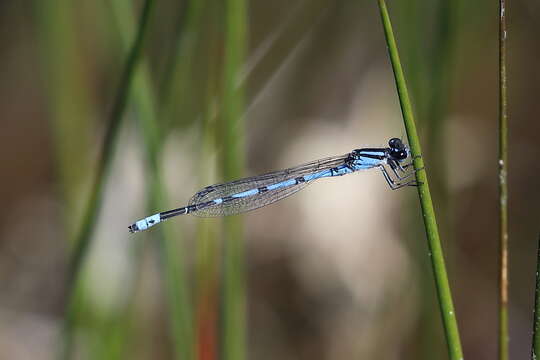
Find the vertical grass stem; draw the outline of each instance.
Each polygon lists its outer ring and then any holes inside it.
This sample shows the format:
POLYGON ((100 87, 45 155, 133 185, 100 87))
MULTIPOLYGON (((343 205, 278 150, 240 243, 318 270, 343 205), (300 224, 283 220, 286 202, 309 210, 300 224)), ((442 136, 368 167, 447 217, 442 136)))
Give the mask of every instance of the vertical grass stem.
POLYGON ((136 67, 139 60, 143 45, 149 18, 154 4, 154 0, 146 0, 141 15, 137 35, 126 61, 120 81, 119 87, 109 119, 90 194, 83 216, 82 222, 74 241, 75 247, 71 259, 68 271, 67 290, 68 298, 66 306, 66 313, 63 326, 64 345, 62 351, 62 358, 70 359, 72 350, 73 325, 76 314, 72 303, 72 299, 76 289, 77 280, 89 247, 92 232, 97 219, 98 212, 101 206, 104 186, 113 155, 120 127, 136 67))
POLYGON ((499 175, 499 241, 500 245, 499 282, 499 360, 508 360, 509 356, 508 310, 508 207, 507 168, 508 164, 507 143, 508 126, 507 121, 507 104, 506 57, 506 40, 507 36, 505 8, 505 0, 499 0, 499 175))
MULTIPOLYGON (((240 81, 241 70, 244 64, 247 38, 247 0, 226 0, 225 5, 225 49, 222 114, 221 131, 220 136, 224 150, 221 161, 224 180, 229 180, 241 177, 244 164, 244 126, 243 122, 244 106, 244 100, 243 87, 240 81)), ((245 360, 246 315, 244 245, 242 224, 240 216, 235 216, 224 219, 225 236, 224 241, 224 273, 223 296, 224 307, 222 332, 223 338, 223 359, 228 360, 245 360)))
POLYGON ((384 31, 397 88, 405 126, 414 162, 414 167, 416 171, 416 178, 419 183, 418 189, 431 260, 434 273, 439 302, 448 348, 450 360, 461 360, 463 357, 457 322, 448 279, 433 206, 429 189, 428 179, 421 154, 420 143, 416 129, 413 113, 401 64, 387 8, 384 0, 378 0, 384 31))

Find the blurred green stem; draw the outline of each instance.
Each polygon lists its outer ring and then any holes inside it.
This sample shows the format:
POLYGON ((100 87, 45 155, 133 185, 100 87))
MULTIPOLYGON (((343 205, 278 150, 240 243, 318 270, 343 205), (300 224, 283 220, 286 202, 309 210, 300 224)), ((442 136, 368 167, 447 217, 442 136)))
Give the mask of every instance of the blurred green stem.
MULTIPOLYGON (((195 311, 196 321, 196 358, 201 359, 219 359, 219 340, 220 282, 220 272, 221 256, 218 225, 221 225, 221 221, 214 219, 199 219, 197 230, 197 258, 196 262, 197 266, 196 307, 195 311)), ((213 155, 217 152, 216 148, 218 136, 216 100, 220 94, 221 76, 219 58, 221 54, 222 37, 218 35, 221 31, 221 24, 220 20, 222 13, 219 6, 209 3, 198 11, 205 14, 204 20, 198 15, 199 20, 205 23, 204 29, 198 35, 205 54, 204 59, 205 90, 204 94, 203 113, 201 124, 200 157, 198 163, 197 172, 200 176, 200 183, 204 185, 216 182, 215 176, 216 160, 213 155)))
POLYGON ((499 178, 499 209, 500 261, 499 288, 500 292, 499 305, 499 360, 508 360, 509 356, 508 309, 508 204, 507 200, 508 196, 507 179, 508 160, 507 147, 508 126, 507 121, 507 103, 506 54, 506 39, 507 37, 505 7, 505 0, 499 0, 499 17, 499 178))
MULTIPOLYGON (((244 164, 244 124, 243 120, 244 106, 244 95, 243 88, 240 82, 240 74, 245 57, 247 38, 247 5, 246 0, 226 0, 225 5, 225 40, 224 47, 225 51, 224 68, 222 115, 220 139, 222 143, 221 171, 225 181, 241 177, 244 164)), ((224 243, 225 252, 224 261, 224 288, 223 341, 223 359, 228 360, 242 360, 246 358, 245 349, 246 316, 244 247, 242 221, 238 215, 224 219, 225 234, 224 243)))
POLYGON ((32 2, 36 24, 36 35, 44 65, 42 69, 44 93, 46 94, 55 159, 55 175, 60 197, 63 204, 62 218, 66 234, 71 240, 76 229, 75 226, 81 215, 80 203, 81 195, 81 184, 85 183, 91 173, 88 164, 93 155, 91 151, 95 129, 93 120, 97 115, 91 103, 90 82, 84 69, 86 65, 81 50, 82 45, 77 36, 73 2, 64 0, 53 2, 32 2))
POLYGON ((174 122, 181 123, 188 123, 187 119, 195 112, 192 108, 194 100, 193 81, 191 74, 196 56, 196 48, 200 41, 202 30, 211 24, 204 24, 206 0, 188 0, 182 2, 183 9, 176 22, 176 27, 174 34, 176 41, 167 58, 165 64, 162 79, 160 79, 159 101, 158 114, 165 129, 169 129, 174 122))
POLYGON ((136 66, 139 61, 149 18, 154 4, 154 0, 146 0, 142 12, 136 37, 126 61, 113 107, 109 117, 108 124, 102 146, 89 199, 84 212, 82 222, 74 241, 75 247, 71 259, 68 271, 67 288, 68 299, 66 307, 67 311, 65 315, 63 333, 64 338, 63 357, 67 359, 71 357, 73 337, 73 329, 76 313, 72 299, 75 292, 78 278, 89 247, 92 232, 94 228, 101 205, 104 187, 113 155, 128 96, 136 66))
MULTIPOLYGON (((179 237, 173 234, 170 225, 157 228, 154 232, 158 238, 166 292, 170 326, 175 354, 177 359, 193 359, 193 337, 192 330, 193 324, 191 306, 188 295, 187 284, 182 256, 186 252, 179 250, 177 244, 179 237)), ((141 134, 145 148, 146 159, 149 169, 147 173, 149 178, 147 191, 149 195, 147 207, 149 212, 153 213, 166 208, 166 191, 162 176, 163 172, 160 165, 160 156, 162 152, 164 139, 161 131, 156 108, 156 97, 152 87, 151 76, 147 66, 143 62, 135 75, 133 85, 133 100, 140 123, 141 134)), ((112 2, 111 7, 123 39, 121 43, 125 44, 134 32, 134 22, 129 14, 133 14, 133 4, 128 0, 112 2)), ((174 53, 175 57, 181 53, 174 53)))
POLYGON ((421 148, 418 136, 404 76, 386 5, 384 0, 378 0, 383 25, 391 62, 393 69, 401 107, 405 126, 416 172, 416 178, 419 183, 418 190, 428 242, 438 295, 440 308, 444 326, 450 359, 459 360, 463 358, 458 328, 448 279, 445 264, 428 183, 427 175, 424 169, 424 163, 421 155, 421 148))

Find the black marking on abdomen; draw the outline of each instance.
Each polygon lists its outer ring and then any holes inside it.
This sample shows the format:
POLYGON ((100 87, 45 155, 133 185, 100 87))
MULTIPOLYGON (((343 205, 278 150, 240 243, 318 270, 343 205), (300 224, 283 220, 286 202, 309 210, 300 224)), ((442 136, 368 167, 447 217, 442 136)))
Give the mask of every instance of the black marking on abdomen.
POLYGON ((183 207, 181 208, 175 209, 163 212, 159 214, 160 216, 160 220, 165 220, 171 217, 173 217, 179 215, 187 214, 187 207, 183 207))
POLYGON ((301 183, 306 182, 306 179, 302 176, 303 177, 299 177, 295 178, 295 183, 297 184, 301 183))
POLYGON ((165 217, 166 217, 171 214, 185 214, 186 212, 186 207, 184 207, 182 208, 170 210, 163 212, 160 213, 160 217, 163 219, 165 217))
POLYGON ((261 186, 263 187, 260 187, 257 189, 259 193, 263 193, 268 191, 268 188, 265 186, 261 186))
POLYGON ((223 202, 223 203, 232 201, 234 198, 231 196, 227 196, 222 198, 223 202))
POLYGON ((192 211, 197 210, 198 205, 194 204, 195 205, 190 205, 185 208, 186 209, 185 214, 187 214, 192 211))

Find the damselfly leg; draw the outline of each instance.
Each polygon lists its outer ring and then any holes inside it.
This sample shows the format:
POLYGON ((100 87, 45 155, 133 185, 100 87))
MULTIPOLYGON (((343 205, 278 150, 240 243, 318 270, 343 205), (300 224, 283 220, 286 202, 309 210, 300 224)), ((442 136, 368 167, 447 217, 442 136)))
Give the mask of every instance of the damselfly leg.
POLYGON ((404 180, 414 175, 416 171, 408 172, 408 174, 405 170, 398 162, 394 161, 388 161, 388 166, 389 164, 390 168, 397 179, 400 181, 404 180), (402 173, 403 174, 398 173, 398 171, 402 173))
POLYGON ((392 171, 396 176, 398 180, 393 179, 388 172, 388 171, 384 165, 379 165, 385 179, 389 186, 392 190, 396 190, 405 186, 419 186, 418 182, 414 179, 405 182, 401 182, 401 181, 411 177, 411 176, 415 175, 416 171, 413 171, 404 176, 399 175, 396 170, 396 165, 392 166, 392 162, 388 162, 392 171))
MULTIPOLYGON (((423 157, 420 155, 416 155, 416 156, 412 158, 411 162, 410 162, 406 164, 402 165, 398 162, 396 162, 396 163, 398 167, 401 172, 405 172, 406 169, 413 165, 414 160, 423 157)), ((421 170, 425 167, 423 167, 417 170, 421 170)))

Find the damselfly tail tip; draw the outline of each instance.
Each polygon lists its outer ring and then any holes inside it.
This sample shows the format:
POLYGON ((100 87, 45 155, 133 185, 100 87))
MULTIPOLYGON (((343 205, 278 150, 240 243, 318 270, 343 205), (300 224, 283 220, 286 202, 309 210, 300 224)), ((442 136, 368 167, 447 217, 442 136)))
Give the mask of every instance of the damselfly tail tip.
POLYGON ((130 233, 135 233, 139 231, 140 230, 137 225, 138 224, 133 224, 129 226, 128 227, 130 233))

